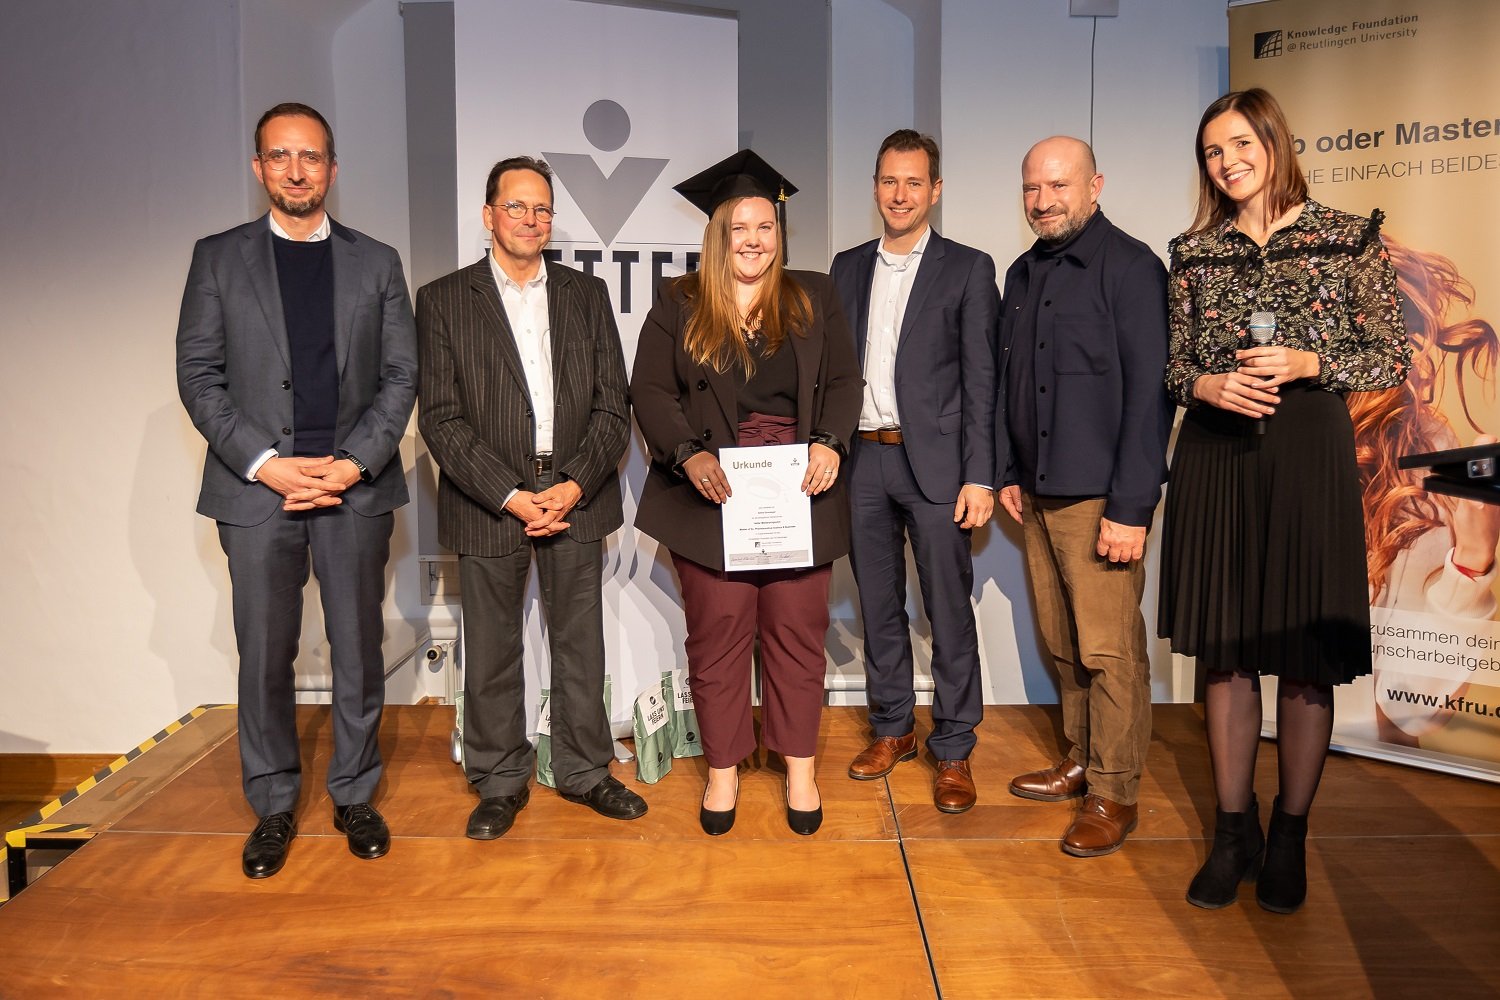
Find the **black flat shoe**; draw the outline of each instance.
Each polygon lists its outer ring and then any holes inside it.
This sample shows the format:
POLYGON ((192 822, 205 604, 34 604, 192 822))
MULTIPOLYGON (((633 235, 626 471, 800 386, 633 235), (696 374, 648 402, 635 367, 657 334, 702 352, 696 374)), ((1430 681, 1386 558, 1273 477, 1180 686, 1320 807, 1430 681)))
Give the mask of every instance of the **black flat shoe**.
POLYGON ((606 775, 600 782, 583 794, 560 793, 565 800, 585 805, 607 818, 622 820, 634 820, 646 814, 647 804, 643 798, 627 788, 612 775, 606 775))
POLYGON ((295 815, 289 811, 268 815, 260 820, 245 842, 242 853, 242 871, 248 877, 254 879, 266 878, 275 875, 284 865, 291 841, 296 835, 295 815))
POLYGON ((486 841, 500 838, 511 828, 519 812, 529 802, 529 786, 517 794, 483 798, 471 813, 467 823, 466 836, 471 839, 486 841))
POLYGON ((350 852, 359 858, 371 860, 384 856, 390 849, 390 835, 387 825, 379 812, 366 802, 334 807, 334 826, 337 831, 345 834, 350 852))
POLYGON ((788 826, 794 833, 804 836, 808 836, 814 833, 820 828, 823 818, 823 813, 821 804, 814 810, 806 811, 793 809, 790 805, 789 784, 789 778, 786 787, 788 802, 786 809, 786 815, 788 826))
MULTIPOLYGON (((710 810, 701 804, 699 817, 700 825, 705 833, 711 836, 720 836, 730 831, 734 824, 736 815, 738 790, 738 779, 736 773, 736 781, 735 794, 736 803, 727 810, 710 810)), ((703 797, 707 798, 707 788, 703 797)))

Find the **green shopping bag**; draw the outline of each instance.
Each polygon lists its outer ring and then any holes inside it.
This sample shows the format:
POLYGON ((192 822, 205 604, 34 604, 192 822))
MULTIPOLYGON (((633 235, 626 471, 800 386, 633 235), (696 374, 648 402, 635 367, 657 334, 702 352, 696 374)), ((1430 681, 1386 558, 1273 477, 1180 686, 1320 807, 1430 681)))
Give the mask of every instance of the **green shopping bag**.
POLYGON ((664 672, 662 678, 663 697, 671 708, 672 756, 678 758, 703 755, 699 730, 686 668, 664 672))
POLYGON ((659 688, 645 690, 636 700, 633 723, 638 780, 650 784, 656 783, 671 770, 673 743, 670 697, 659 688))

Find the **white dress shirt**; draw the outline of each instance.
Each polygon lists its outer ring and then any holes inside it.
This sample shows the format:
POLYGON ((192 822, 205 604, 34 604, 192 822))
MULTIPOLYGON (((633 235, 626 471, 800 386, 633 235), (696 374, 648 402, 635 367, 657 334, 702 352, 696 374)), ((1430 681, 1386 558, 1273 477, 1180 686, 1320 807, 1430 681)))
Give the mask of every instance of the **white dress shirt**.
POLYGON ((900 427, 900 420, 895 391, 895 362, 902 323, 912 287, 932 232, 929 226, 907 255, 893 254, 882 246, 878 248, 870 294, 864 363, 865 389, 858 427, 861 431, 900 427))
POLYGON ((553 451, 554 392, 551 339, 546 284, 548 272, 543 262, 535 277, 521 285, 509 278, 491 253, 489 261, 521 360, 534 415, 536 454, 549 454, 553 451))

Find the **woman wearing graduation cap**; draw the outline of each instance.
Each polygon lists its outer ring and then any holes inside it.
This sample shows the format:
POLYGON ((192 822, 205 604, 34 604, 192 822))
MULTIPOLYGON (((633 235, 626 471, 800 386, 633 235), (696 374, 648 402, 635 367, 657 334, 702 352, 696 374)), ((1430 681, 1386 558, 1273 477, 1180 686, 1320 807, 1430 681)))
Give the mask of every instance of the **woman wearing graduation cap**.
POLYGON ((850 333, 830 279, 822 273, 787 270, 783 265, 784 226, 777 210, 795 189, 756 154, 745 149, 675 188, 709 216, 698 271, 663 284, 640 333, 631 384, 633 404, 652 461, 634 523, 671 550, 683 597, 689 679, 710 775, 699 816, 704 831, 715 836, 732 828, 738 796, 738 764, 757 748, 751 717, 751 649, 759 634, 763 668, 763 730, 767 745, 787 762, 786 815, 791 830, 811 835, 823 819, 813 765, 823 700, 830 564, 849 550, 849 504, 838 472, 859 414, 863 384, 850 333), (731 492, 717 454, 720 447, 808 443, 807 471, 799 486, 811 499, 814 567, 725 572, 721 509, 731 492))

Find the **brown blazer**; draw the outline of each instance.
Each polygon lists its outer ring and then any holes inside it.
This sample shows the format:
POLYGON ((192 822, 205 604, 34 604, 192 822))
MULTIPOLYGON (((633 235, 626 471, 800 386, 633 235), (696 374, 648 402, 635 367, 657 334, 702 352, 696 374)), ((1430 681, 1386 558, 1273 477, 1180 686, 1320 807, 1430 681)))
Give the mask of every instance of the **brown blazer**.
MULTIPOLYGON (((722 512, 673 468, 680 446, 694 440, 716 455, 721 446, 734 446, 738 439, 738 407, 732 378, 691 360, 681 346, 689 311, 676 281, 663 284, 640 332, 631 381, 632 401, 651 461, 634 525, 679 555, 712 569, 723 569, 722 512)), ((789 276, 807 291, 813 303, 813 323, 805 337, 793 334, 787 341, 795 355, 797 374, 797 441, 806 443, 814 431, 832 436, 846 450, 856 429, 864 384, 856 358, 853 340, 830 278, 818 272, 788 271, 789 276)), ((814 562, 828 564, 849 551, 849 504, 842 474, 833 488, 812 499, 814 562)))
MULTIPOLYGON (((521 361, 487 258, 427 284, 418 291, 416 317, 420 354, 419 429, 439 467, 439 542, 462 554, 491 557, 506 555, 528 541, 522 521, 502 509, 512 489, 535 490, 533 412, 521 361)), ((570 536, 581 542, 597 541, 623 524, 623 513, 617 468, 629 439, 628 397, 621 344, 605 284, 599 279, 548 261, 547 282, 554 379, 554 466, 558 475, 578 482, 584 498, 568 516, 570 536)))

